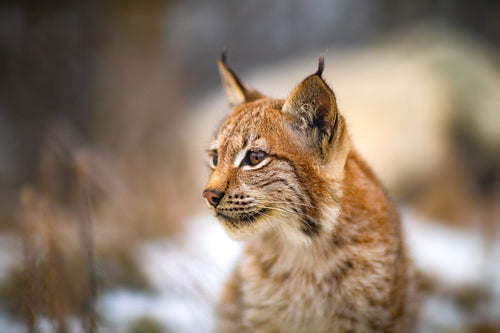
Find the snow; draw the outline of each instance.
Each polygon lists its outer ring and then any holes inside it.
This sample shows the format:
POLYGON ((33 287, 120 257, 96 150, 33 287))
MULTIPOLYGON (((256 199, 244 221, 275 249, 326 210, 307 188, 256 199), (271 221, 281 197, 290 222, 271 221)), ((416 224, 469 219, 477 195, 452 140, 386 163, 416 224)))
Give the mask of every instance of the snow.
POLYGON ((492 240, 492 244, 487 244, 485 240, 486 236, 479 228, 469 227, 465 229, 460 229, 449 227, 442 223, 423 218, 409 209, 402 209, 402 215, 411 254, 418 271, 435 279, 438 292, 434 294, 422 294, 421 305, 421 333, 460 331, 471 325, 486 322, 496 322, 500 316, 500 239, 499 235, 488 235, 492 240), (456 300, 462 290, 474 290, 489 297, 482 299, 471 309, 461 306, 456 300))
POLYGON ((143 318, 151 318, 156 320, 170 331, 175 332, 210 332, 213 324, 210 314, 207 308, 201 306, 196 301, 196 297, 166 294, 162 293, 156 294, 150 294, 123 289, 107 293, 100 298, 98 309, 104 316, 105 322, 102 328, 104 332, 126 332, 136 320, 143 318))
POLYGON ((241 244, 230 240, 224 233, 214 218, 208 215, 198 215, 185 220, 188 230, 185 237, 176 241, 168 240, 145 243, 137 255, 138 261, 150 280, 155 292, 150 294, 125 290, 114 291, 102 296, 98 307, 102 312, 111 329, 122 332, 134 321, 142 317, 154 318, 170 331, 177 332, 212 332, 214 328, 214 313, 215 303, 224 281, 229 275, 241 251, 241 244))
POLYGON ((406 235, 414 262, 420 270, 433 276, 438 277, 440 281, 453 287, 457 287, 461 285, 479 284, 484 274, 483 269, 486 259, 484 241, 482 236, 477 229, 470 228, 466 230, 453 229, 437 222, 433 222, 423 218, 408 210, 404 211, 404 220, 406 231, 406 235))

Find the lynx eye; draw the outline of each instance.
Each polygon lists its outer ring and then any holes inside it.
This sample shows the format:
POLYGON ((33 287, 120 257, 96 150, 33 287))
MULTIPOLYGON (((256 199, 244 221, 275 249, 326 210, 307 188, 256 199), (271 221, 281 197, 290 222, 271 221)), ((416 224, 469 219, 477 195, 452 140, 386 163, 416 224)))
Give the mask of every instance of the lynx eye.
POLYGON ((244 161, 244 164, 251 166, 255 166, 257 165, 264 160, 267 156, 267 154, 263 151, 259 151, 249 151, 244 161))
POLYGON ((218 163, 218 151, 214 150, 215 151, 210 151, 209 155, 210 157, 210 168, 215 169, 217 167, 218 163))

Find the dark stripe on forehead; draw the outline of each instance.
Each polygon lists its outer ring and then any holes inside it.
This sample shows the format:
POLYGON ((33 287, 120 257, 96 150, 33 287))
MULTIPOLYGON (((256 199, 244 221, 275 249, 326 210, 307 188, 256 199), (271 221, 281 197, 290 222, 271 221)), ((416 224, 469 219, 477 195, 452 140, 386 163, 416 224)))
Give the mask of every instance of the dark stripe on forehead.
MULTIPOLYGON (((225 127, 230 127, 230 131, 226 134, 225 141, 223 144, 223 150, 226 151, 230 143, 234 142, 234 137, 238 134, 242 133, 241 124, 248 124, 252 116, 252 112, 245 112, 248 110, 240 110, 233 113, 230 117, 229 121, 225 127)), ((248 136, 244 136, 245 143, 243 141, 243 147, 237 147, 242 148, 247 145, 248 136)), ((244 129, 250 132, 248 127, 244 129)))
POLYGON ((227 150, 229 143, 233 141, 232 140, 234 133, 241 117, 236 118, 237 114, 233 114, 227 118, 225 123, 223 125, 222 132, 225 135, 224 142, 221 143, 222 147, 220 148, 220 152, 225 153, 227 150))

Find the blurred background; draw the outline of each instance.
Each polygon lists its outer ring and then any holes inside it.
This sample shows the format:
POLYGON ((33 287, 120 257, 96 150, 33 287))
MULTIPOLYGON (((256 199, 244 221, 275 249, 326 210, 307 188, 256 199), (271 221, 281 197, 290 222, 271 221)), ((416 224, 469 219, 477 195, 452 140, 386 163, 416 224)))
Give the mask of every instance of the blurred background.
POLYGON ((413 258, 419 270, 422 301, 422 332, 500 332, 500 5, 499 1, 323 0, 229 1, 176 0, 164 1, 3 1, 0 5, 0 332, 212 332, 214 328, 213 307, 218 293, 242 246, 227 239, 205 207, 200 194, 209 175, 204 153, 209 137, 228 110, 220 85, 216 64, 223 46, 227 46, 230 66, 249 84, 272 97, 285 98, 303 78, 316 70, 318 54, 325 53, 326 67, 324 76, 336 93, 340 109, 347 120, 355 143, 399 204, 413 258))

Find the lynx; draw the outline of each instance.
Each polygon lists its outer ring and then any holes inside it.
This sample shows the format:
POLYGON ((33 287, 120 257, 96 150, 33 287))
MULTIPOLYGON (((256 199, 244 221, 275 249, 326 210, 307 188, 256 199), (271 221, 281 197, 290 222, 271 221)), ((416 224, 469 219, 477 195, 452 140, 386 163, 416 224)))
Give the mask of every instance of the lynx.
POLYGON ((242 255, 221 296, 218 311, 218 332, 412 332, 414 327, 413 288, 410 265, 397 211, 375 175, 352 146, 344 118, 338 111, 334 93, 323 78, 324 60, 321 56, 317 71, 303 80, 286 100, 271 99, 243 83, 227 65, 225 53, 218 65, 224 87, 232 111, 215 134, 208 151, 211 174, 203 195, 225 231, 231 238, 247 242, 242 255))

